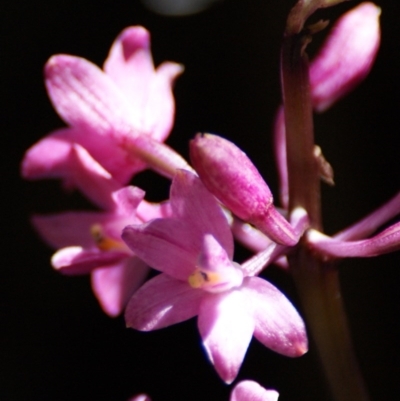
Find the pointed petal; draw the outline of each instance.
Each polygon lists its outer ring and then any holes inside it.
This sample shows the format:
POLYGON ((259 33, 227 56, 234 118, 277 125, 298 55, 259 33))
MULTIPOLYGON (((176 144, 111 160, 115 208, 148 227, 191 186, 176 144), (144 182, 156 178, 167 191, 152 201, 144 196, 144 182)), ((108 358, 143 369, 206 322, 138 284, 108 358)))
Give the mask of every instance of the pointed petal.
POLYGON ((226 383, 230 384, 236 377, 240 368, 252 336, 254 328, 254 321, 247 307, 248 301, 245 295, 237 290, 233 290, 219 294, 208 294, 201 303, 199 312, 198 323, 199 331, 203 340, 203 344, 210 360, 219 375, 226 383))
POLYGON ((21 174, 26 179, 59 178, 64 178, 68 176, 71 161, 70 156, 73 144, 65 135, 70 129, 68 128, 55 131, 32 146, 25 153, 21 166, 21 174))
POLYGON ((104 69, 129 100, 132 108, 132 116, 135 126, 158 141, 164 141, 168 135, 172 127, 175 109, 172 86, 176 77, 183 71, 183 67, 178 64, 168 62, 161 64, 155 72, 150 50, 150 35, 145 28, 137 26, 125 29, 113 44, 109 56, 104 65, 104 69))
POLYGON ((112 265, 130 256, 123 252, 111 251, 105 252, 95 249, 86 250, 78 246, 70 246, 72 247, 63 248, 59 250, 52 256, 51 263, 54 268, 64 274, 69 275, 84 275, 99 267, 112 265))
POLYGON ((92 272, 91 279, 93 291, 101 306, 105 313, 113 317, 120 315, 133 294, 140 286, 144 281, 147 275, 150 270, 145 263, 136 257, 132 256, 124 259, 114 266, 96 269, 92 272))
POLYGON ((142 189, 133 186, 129 186, 121 189, 113 193, 112 197, 114 201, 116 210, 117 210, 119 215, 125 216, 129 218, 132 218, 136 216, 136 211, 139 205, 144 199, 145 193, 142 189))
POLYGON ((32 223, 43 239, 53 248, 61 248, 73 245, 78 245, 84 248, 94 247, 95 244, 90 229, 93 225, 98 224, 102 225, 113 219, 113 215, 109 213, 89 212, 67 212, 51 215, 37 215, 32 217, 32 223))
POLYGON ((213 195, 211 195, 197 176, 187 171, 182 170, 177 172, 172 183, 170 192, 171 206, 175 216, 185 220, 191 227, 201 235, 208 234, 212 234, 217 240, 227 253, 229 258, 233 259, 233 239, 228 222, 221 208, 213 195))
POLYGON ((253 306, 255 325, 254 336, 263 344, 274 351, 290 357, 295 357, 303 355, 308 350, 308 343, 304 323, 296 310, 290 302, 278 289, 268 282, 258 277, 249 277, 244 280, 242 287, 242 291, 248 294, 248 298, 253 306))
POLYGON ((170 202, 166 201, 159 203, 154 203, 148 202, 144 200, 139 205, 137 209, 137 214, 138 218, 145 222, 153 219, 160 218, 168 218, 173 217, 172 208, 171 210, 170 202))
POLYGON ((364 2, 343 15, 334 26, 326 42, 317 56, 310 65, 310 83, 314 107, 319 111, 324 111, 340 98, 349 92, 367 76, 375 59, 380 43, 380 31, 379 22, 380 8, 370 2, 364 2))
POLYGON ((77 57, 65 55, 52 56, 45 66, 46 85, 49 95, 58 113, 69 125, 95 131, 99 135, 111 136, 115 138, 120 138, 132 131, 132 124, 130 118, 130 109, 127 100, 111 79, 95 65, 84 59, 77 57))
POLYGON ((136 292, 130 300, 126 308, 125 314, 125 318, 127 326, 143 331, 149 331, 169 326, 189 319, 197 315, 201 299, 207 294, 203 291, 194 289, 187 284, 174 279, 164 274, 160 274, 147 282, 136 292))
POLYGON ((120 188, 122 186, 112 178, 111 174, 104 169, 100 164, 96 162, 84 148, 77 144, 74 144, 72 148, 71 157, 71 168, 69 175, 70 184, 74 185, 94 203, 105 210, 114 210, 115 204, 111 194, 120 188))
POLYGON ((245 380, 238 383, 233 389, 231 394, 230 401, 277 401, 279 396, 278 392, 274 390, 267 390, 254 381, 249 380, 245 380))
POLYGON ((154 139, 161 142, 167 138, 172 128, 175 114, 175 103, 172 91, 172 87, 175 80, 183 71, 183 67, 182 65, 170 62, 165 62, 159 66, 149 89, 148 98, 145 111, 144 124, 144 132, 147 132, 154 139))
POLYGON ((200 253, 202 238, 194 234, 192 229, 182 222, 175 219, 157 219, 145 224, 128 226, 124 229, 122 234, 122 238, 128 246, 138 257, 146 262, 150 267, 163 272, 179 280, 186 282, 195 269, 198 254, 200 253))
POLYGON ((122 31, 113 44, 111 48, 107 59, 104 64, 104 70, 107 75, 111 77, 121 91, 123 91, 131 106, 133 112, 137 114, 135 118, 139 121, 144 119, 142 114, 148 94, 149 85, 155 74, 150 48, 150 34, 146 29, 140 26, 129 27, 122 31))

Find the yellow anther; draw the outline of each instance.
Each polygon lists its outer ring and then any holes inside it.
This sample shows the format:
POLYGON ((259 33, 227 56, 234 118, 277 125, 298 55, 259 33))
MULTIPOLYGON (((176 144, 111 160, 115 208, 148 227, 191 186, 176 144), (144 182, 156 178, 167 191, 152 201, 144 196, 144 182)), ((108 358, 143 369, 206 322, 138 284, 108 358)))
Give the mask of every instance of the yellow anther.
POLYGON ((193 273, 189 276, 188 281, 191 287, 196 288, 204 288, 218 284, 221 282, 221 277, 218 273, 207 271, 201 270, 197 268, 194 273, 193 273))
POLYGON ((93 238, 98 248, 103 251, 118 250, 126 250, 126 247, 122 241, 119 241, 105 236, 102 228, 100 224, 95 224, 91 226, 90 231, 93 238))

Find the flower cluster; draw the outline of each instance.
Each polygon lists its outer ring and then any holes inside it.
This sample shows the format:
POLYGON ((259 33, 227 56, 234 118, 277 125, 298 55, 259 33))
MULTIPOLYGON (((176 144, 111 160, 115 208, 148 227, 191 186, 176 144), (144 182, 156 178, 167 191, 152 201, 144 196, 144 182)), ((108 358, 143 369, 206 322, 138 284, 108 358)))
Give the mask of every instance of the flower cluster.
MULTIPOLYGON (((124 30, 114 43, 102 70, 85 59, 66 55, 56 55, 45 66, 46 87, 55 109, 68 126, 54 131, 27 150, 22 163, 22 174, 26 179, 59 178, 65 187, 79 189, 100 211, 73 211, 47 216, 33 216, 33 224, 44 239, 57 250, 51 261, 54 268, 67 275, 91 274, 93 290, 103 310, 112 317, 124 312, 127 326, 144 332, 166 327, 197 316, 197 324, 207 356, 224 382, 231 383, 235 380, 253 336, 265 346, 281 354, 292 357, 302 356, 309 348, 304 322, 292 304, 281 291, 259 275, 271 262, 287 268, 286 256, 301 239, 323 258, 372 256, 400 249, 400 223, 396 224, 369 238, 377 230, 399 212, 400 195, 360 222, 331 238, 309 227, 307 211, 301 208, 289 209, 290 199, 286 153, 285 114, 283 105, 278 112, 275 127, 276 154, 281 185, 280 196, 282 210, 276 207, 269 187, 245 153, 227 139, 212 134, 198 135, 190 143, 191 165, 164 143, 172 128, 174 116, 173 82, 184 71, 180 64, 166 62, 155 68, 151 57, 149 33, 143 27, 131 27, 124 30), (129 185, 131 178, 148 167, 172 180, 169 200, 158 204, 146 202, 144 190, 129 185), (233 261, 234 238, 255 253, 251 258, 240 264, 233 261), (161 273, 145 281, 150 267, 161 273)), ((371 3, 363 3, 342 17, 336 25, 321 51, 311 63, 310 74, 312 101, 316 111, 323 112, 358 84, 369 72, 379 46, 379 9, 371 3)), ((277 400, 277 392, 265 390, 253 382, 247 381, 235 386, 230 400, 277 400)), ((331 169, 316 146, 315 157, 325 181, 333 180, 331 169)), ((143 395, 134 399, 149 399, 143 395)))

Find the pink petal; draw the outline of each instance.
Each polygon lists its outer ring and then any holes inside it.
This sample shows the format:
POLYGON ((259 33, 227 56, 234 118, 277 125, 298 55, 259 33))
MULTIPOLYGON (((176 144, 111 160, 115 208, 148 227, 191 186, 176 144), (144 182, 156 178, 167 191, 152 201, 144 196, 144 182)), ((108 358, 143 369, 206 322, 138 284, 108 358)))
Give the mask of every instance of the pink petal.
POLYGON ((111 210, 116 206, 112 197, 113 192, 121 188, 120 184, 112 178, 111 174, 104 169, 101 165, 96 162, 84 148, 77 144, 74 144, 72 148, 71 157, 71 171, 69 171, 71 183, 75 186, 90 199, 93 203, 106 210, 111 210))
MULTIPOLYGON (((148 91, 148 87, 155 74, 153 63, 150 50, 150 34, 146 29, 140 26, 126 28, 116 39, 111 48, 107 59, 104 64, 104 70, 112 79, 121 91, 123 91, 131 106, 133 112, 142 111, 147 100, 148 91)), ((137 117, 143 119, 139 112, 137 117)))
POLYGON ((46 84, 49 95, 58 113, 69 125, 87 130, 93 130, 100 135, 109 136, 119 139, 132 131, 131 111, 127 100, 111 79, 95 65, 84 59, 66 55, 59 55, 51 57, 45 68, 46 84))
POLYGON ((92 273, 91 278, 93 291, 101 306, 105 313, 112 317, 120 315, 133 294, 140 286, 144 281, 150 269, 148 268, 146 264, 136 257, 132 256, 124 259, 119 263, 111 267, 95 269, 92 273))
POLYGON ((267 390, 254 381, 249 380, 245 380, 238 383, 233 389, 231 394, 230 401, 278 401, 279 393, 274 390, 267 390))
POLYGON ((24 178, 29 179, 56 178, 63 178, 68 177, 71 161, 70 156, 73 144, 65 135, 70 129, 66 128, 54 132, 50 135, 44 138, 28 149, 25 154, 21 166, 21 173, 24 178))
POLYGON ((248 298, 240 291, 236 290, 232 290, 227 292, 219 294, 208 294, 201 303, 199 312, 198 325, 205 349, 211 362, 219 375, 225 382, 229 384, 236 378, 254 331, 254 320, 248 308, 248 298))
POLYGON ((155 72, 150 51, 150 35, 145 28, 137 26, 125 29, 119 36, 112 46, 109 56, 104 65, 104 69, 125 95, 131 104, 132 116, 134 126, 158 141, 164 141, 168 135, 172 127, 175 109, 172 85, 176 77, 184 70, 179 64, 167 62, 162 64, 155 72))
POLYGON ((173 126, 175 113, 175 103, 172 91, 172 87, 175 80, 183 71, 183 67, 182 65, 170 62, 165 62, 157 68, 156 75, 152 81, 149 91, 146 109, 144 113, 144 122, 143 131, 149 133, 153 139, 160 141, 164 141, 168 136, 173 126))
POLYGON ((310 81, 314 107, 319 111, 324 111, 340 98, 353 89, 358 83, 364 79, 369 72, 375 59, 380 43, 380 36, 379 17, 381 10, 373 3, 365 2, 354 8, 342 16, 335 25, 320 52, 310 65, 310 81))
POLYGON ((80 128, 65 128, 53 132, 48 136, 38 142, 27 151, 24 157, 21 167, 21 172, 24 178, 32 179, 53 178, 64 179, 67 185, 71 180, 71 171, 74 167, 71 157, 71 153, 74 143, 81 145, 104 169, 110 173, 115 180, 123 184, 129 181, 133 174, 144 169, 146 165, 140 160, 131 156, 116 143, 115 139, 103 136, 100 141, 98 134, 92 130, 87 130, 80 128))
POLYGON ((136 211, 139 205, 144 199, 145 193, 142 189, 133 186, 129 186, 121 189, 113 193, 112 196, 115 204, 115 208, 118 212, 118 214, 131 218, 136 217, 136 211))
POLYGON ((231 259, 233 258, 233 239, 228 222, 222 210, 213 195, 211 195, 197 176, 187 171, 182 170, 176 173, 171 187, 170 194, 171 205, 174 215, 184 220, 191 227, 193 231, 197 231, 200 235, 211 234, 215 237, 231 259))
POLYGON ((133 295, 126 308, 125 314, 125 318, 127 326, 143 331, 149 331, 169 326, 189 319, 197 315, 201 299, 207 294, 203 291, 194 289, 187 284, 174 279, 164 274, 160 274, 147 282, 133 295))
POLYGON ((308 343, 304 323, 296 310, 290 302, 278 289, 268 282, 258 277, 248 277, 243 280, 242 291, 246 293, 254 309, 255 328, 254 335, 257 339, 267 347, 274 351, 290 357, 295 357, 303 355, 308 350, 308 343))
POLYGON ((202 244, 202 237, 194 233, 191 227, 179 220, 175 219, 157 219, 145 224, 129 226, 123 230, 122 237, 131 250, 141 259, 145 261, 150 267, 163 272, 175 278, 186 282, 195 269, 197 257, 200 252, 202 244))
POLYGON ((112 265, 130 256, 123 252, 113 251, 104 252, 96 249, 86 250, 78 246, 73 246, 59 249, 53 256, 51 260, 52 266, 57 270, 66 275, 84 275, 99 267, 112 265))
POLYGON ((66 212, 57 214, 44 216, 32 216, 32 223, 43 239, 53 248, 61 248, 73 245, 78 245, 85 248, 95 247, 94 240, 90 230, 93 225, 98 224, 102 225, 115 218, 113 214, 109 213, 93 212, 66 212))
POLYGON ((170 202, 152 203, 148 202, 144 200, 139 205, 137 209, 137 216, 144 222, 154 219, 159 218, 168 218, 174 216, 171 209, 170 202))

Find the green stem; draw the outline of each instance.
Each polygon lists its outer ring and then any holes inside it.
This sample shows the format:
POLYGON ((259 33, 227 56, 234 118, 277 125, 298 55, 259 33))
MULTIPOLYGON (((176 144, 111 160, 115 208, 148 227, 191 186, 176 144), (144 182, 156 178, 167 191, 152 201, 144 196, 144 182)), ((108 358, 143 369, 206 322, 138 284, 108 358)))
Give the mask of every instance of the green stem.
MULTIPOLYGON (((290 268, 302 302, 309 328, 316 344, 335 401, 365 401, 369 400, 353 351, 340 290, 340 284, 336 267, 320 260, 310 252, 304 240, 303 239, 289 257, 290 268)), ((282 82, 285 114, 290 206, 290 211, 299 206, 305 208, 309 215, 311 227, 322 231, 319 174, 313 154, 314 142, 311 95, 310 94, 308 60, 304 50, 309 38, 304 34, 293 33, 285 36, 282 51, 282 82)))

